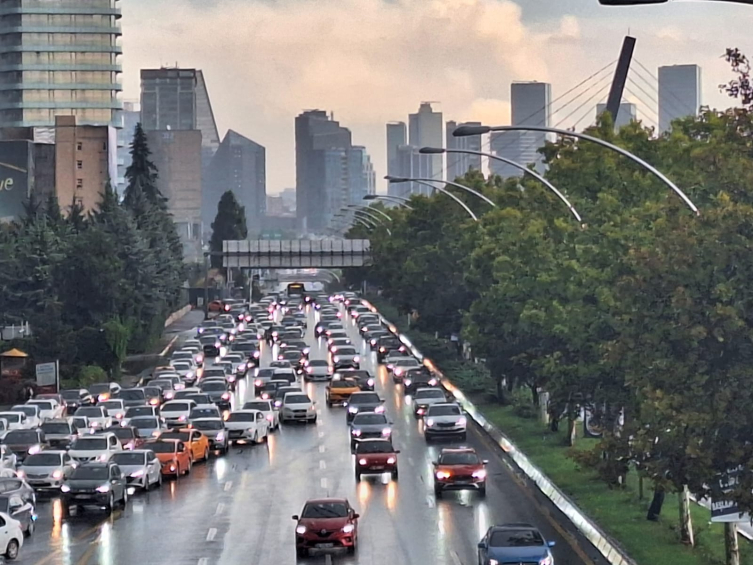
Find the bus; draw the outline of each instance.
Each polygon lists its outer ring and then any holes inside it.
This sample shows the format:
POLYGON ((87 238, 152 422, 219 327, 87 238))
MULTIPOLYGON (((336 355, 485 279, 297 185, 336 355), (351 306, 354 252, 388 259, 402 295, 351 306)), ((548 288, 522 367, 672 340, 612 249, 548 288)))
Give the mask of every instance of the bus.
POLYGON ((287 285, 287 296, 290 297, 297 296, 304 297, 305 293, 305 287, 303 283, 294 282, 287 285))

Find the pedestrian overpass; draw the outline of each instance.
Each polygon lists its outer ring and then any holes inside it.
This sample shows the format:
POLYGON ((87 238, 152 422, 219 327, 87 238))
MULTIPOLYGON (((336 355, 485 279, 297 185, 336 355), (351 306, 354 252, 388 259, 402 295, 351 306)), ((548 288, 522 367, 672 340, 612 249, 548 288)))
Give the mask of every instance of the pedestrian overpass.
POLYGON ((330 239, 322 240, 248 240, 223 242, 223 266, 234 268, 266 269, 331 268, 361 267, 369 263, 370 257, 370 240, 330 239))

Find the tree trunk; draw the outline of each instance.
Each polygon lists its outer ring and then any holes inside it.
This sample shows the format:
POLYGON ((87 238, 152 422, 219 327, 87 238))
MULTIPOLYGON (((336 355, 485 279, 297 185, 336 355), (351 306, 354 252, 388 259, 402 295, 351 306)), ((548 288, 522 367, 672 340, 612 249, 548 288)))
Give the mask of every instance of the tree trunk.
POLYGON ((535 384, 530 386, 532 397, 532 402, 534 407, 539 407, 540 402, 539 399, 539 393, 538 388, 535 384))
POLYGON ((724 523, 725 539, 725 548, 726 558, 725 565, 740 565, 740 558, 736 523, 724 523))
POLYGON ((495 379, 496 381, 496 391, 497 399, 500 404, 505 404, 506 400, 505 390, 503 384, 503 379, 502 375, 497 375, 495 379))
POLYGON ((679 498, 680 532, 681 542, 692 547, 694 546, 694 536, 690 511, 690 504, 689 491, 687 485, 684 485, 682 491, 678 493, 679 498))
POLYGON ((643 500, 644 496, 644 480, 643 476, 639 473, 638 480, 638 496, 639 500, 643 500))
POLYGON ((654 489, 653 499, 649 507, 647 515, 647 520, 652 521, 658 521, 660 516, 665 496, 664 488, 660 485, 656 485, 654 489))
POLYGON ((575 446, 576 440, 576 429, 577 431, 576 423, 576 419, 572 415, 568 415, 568 446, 572 447, 575 446))

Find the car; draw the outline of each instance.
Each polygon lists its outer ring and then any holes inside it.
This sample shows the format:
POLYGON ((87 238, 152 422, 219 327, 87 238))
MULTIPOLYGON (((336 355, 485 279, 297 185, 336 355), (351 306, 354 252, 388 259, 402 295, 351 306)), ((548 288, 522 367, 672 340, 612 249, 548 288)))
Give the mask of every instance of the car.
POLYGON ((357 413, 362 412, 369 412, 384 413, 383 401, 376 392, 370 392, 361 391, 352 393, 349 399, 346 414, 346 420, 349 424, 357 413))
POLYGON ((128 485, 140 488, 146 491, 150 490, 154 486, 158 487, 162 485, 162 464, 153 451, 146 449, 136 449, 113 454, 111 461, 119 466, 119 467, 126 476, 126 481, 128 485))
POLYGON ((163 390, 163 395, 167 401, 170 399, 165 393, 169 390, 176 392, 186 388, 186 384, 182 377, 176 372, 172 373, 164 373, 160 374, 159 378, 154 380, 150 383, 153 386, 160 386, 163 390), (164 381, 168 381, 172 385, 169 387, 160 385, 164 381))
POLYGON ((275 409, 281 409, 285 395, 292 392, 296 392, 301 393, 303 392, 300 387, 291 385, 286 386, 281 386, 276 389, 274 395, 272 399, 275 409))
POLYGON ((172 353, 170 360, 170 365, 174 367, 174 362, 188 362, 191 366, 191 368, 195 373, 198 366, 196 359, 196 354, 200 349, 197 347, 190 347, 187 349, 184 347, 172 353))
POLYGON ((190 359, 195 364, 197 368, 203 367, 204 363, 204 356, 201 347, 201 343, 197 340, 190 340, 192 343, 185 342, 179 351, 174 353, 173 360, 187 360, 189 357, 185 354, 190 354, 190 359))
POLYGON ((196 407, 196 405, 193 401, 187 400, 173 400, 163 404, 160 410, 160 414, 168 427, 175 426, 181 426, 187 424, 192 409, 196 407))
POLYGON ((247 366, 258 366, 261 353, 258 342, 252 341, 242 341, 238 340, 231 346, 231 351, 240 353, 244 355, 246 359, 247 366))
POLYGON ((350 423, 351 451, 354 451, 356 441, 360 439, 381 438, 391 438, 392 430, 392 423, 387 418, 384 413, 364 412, 359 412, 354 417, 350 423))
POLYGON ((206 362, 207 359, 213 359, 221 355, 222 341, 215 335, 208 335, 200 337, 200 341, 202 348, 202 353, 206 362))
POLYGON ((7 420, 3 418, 0 418, 0 441, 4 437, 7 432, 10 431, 9 425, 7 420))
POLYGON ((334 354, 339 348, 344 347, 353 347, 350 339, 346 337, 331 337, 327 340, 328 346, 328 351, 334 354))
POLYGON ((332 378, 346 378, 356 380, 359 386, 361 391, 373 391, 375 386, 375 379, 367 370, 357 369, 344 369, 334 373, 332 378))
POLYGON ((248 368, 247 358, 243 355, 238 353, 229 353, 224 359, 224 361, 232 364, 233 374, 238 378, 245 376, 247 372, 248 368))
POLYGON ((259 443, 268 439, 269 424, 263 412, 256 410, 238 410, 230 413, 225 421, 225 426, 228 431, 228 440, 231 446, 234 443, 259 443))
POLYGON ((346 368, 359 369, 360 367, 360 356, 354 347, 340 347, 332 356, 333 365, 335 370, 346 368))
POLYGON ((123 450, 121 443, 115 434, 110 432, 97 435, 91 435, 79 436, 71 445, 69 451, 70 456, 77 462, 84 463, 96 461, 99 462, 107 462, 113 453, 119 452, 123 450))
POLYGON ((390 334, 386 334, 378 339, 375 349, 376 349, 378 362, 383 362, 389 354, 394 351, 399 352, 407 352, 407 348, 400 340, 400 339, 390 334))
POLYGON ((315 407, 315 403, 304 393, 299 391, 297 392, 287 392, 283 398, 280 413, 280 422, 285 423, 292 421, 302 421, 314 423, 317 421, 317 413, 315 407))
POLYGON ((18 462, 22 464, 26 457, 41 452, 46 445, 44 434, 40 429, 28 429, 10 430, 3 439, 2 442, 9 450, 15 454, 18 462))
POLYGON ((412 402, 414 416, 417 418, 423 417, 430 405, 441 404, 448 402, 447 401, 446 393, 441 389, 437 387, 423 387, 417 389, 413 395, 412 402))
POLYGON ((207 437, 199 430, 190 428, 181 428, 166 431, 160 437, 161 440, 176 440, 182 442, 188 449, 193 463, 199 461, 208 461, 210 452, 210 443, 207 437))
POLYGON ((375 474, 390 473, 393 479, 398 479, 398 466, 397 455, 399 451, 395 449, 390 439, 378 438, 380 439, 361 439, 355 442, 354 450, 355 456, 355 475, 356 481, 360 481, 362 474, 375 474))
POLYGON ((88 390, 94 398, 96 402, 101 402, 109 399, 117 395, 121 388, 121 386, 117 383, 111 382, 109 383, 101 383, 93 384, 88 387, 88 390))
POLYGON ((158 387, 148 385, 142 386, 145 396, 147 405, 156 407, 160 406, 163 400, 163 395, 162 390, 158 387))
POLYGON ((296 373, 294 369, 290 367, 275 367, 274 370, 274 380, 279 380, 283 379, 289 381, 287 382, 291 384, 297 381, 296 373))
POLYGON ((397 358, 389 362, 388 367, 388 371, 392 374, 393 382, 398 383, 403 382, 406 374, 411 369, 417 369, 423 366, 416 358, 407 356, 397 358))
POLYGON ((148 438, 156 438, 160 436, 162 432, 167 429, 161 419, 157 416, 136 416, 129 419, 128 425, 137 428, 141 437, 148 438))
POLYGON ((192 388, 187 388, 180 391, 176 391, 173 400, 184 400, 190 397, 195 394, 201 394, 200 388, 194 387, 190 387, 192 388))
POLYGON ((113 426, 113 427, 100 430, 97 433, 113 433, 119 440, 124 450, 132 450, 141 448, 146 439, 141 436, 139 429, 133 426, 113 426))
POLYGON ((14 452, 6 445, 0 443, 0 476, 2 476, 3 472, 6 471, 13 473, 18 465, 18 458, 14 452))
POLYGON ((191 386, 196 382, 198 367, 189 361, 178 360, 174 360, 170 362, 172 366, 187 386, 191 386))
POLYGON ((20 523, 22 532, 26 537, 30 537, 35 531, 35 524, 38 517, 36 511, 35 504, 28 500, 24 500, 19 496, 15 494, 8 495, 4 494, 0 496, 0 514, 7 515, 20 523))
POLYGON ((101 406, 82 406, 76 410, 75 416, 86 416, 89 427, 93 429, 111 427, 113 422, 113 420, 105 411, 101 406))
POLYGON ((326 404, 329 408, 336 404, 340 404, 348 402, 352 394, 362 391, 356 380, 342 377, 334 377, 327 385, 325 391, 326 404))
POLYGON ((378 343, 381 338, 386 337, 390 335, 386 330, 374 330, 376 331, 371 331, 364 334, 364 339, 368 342, 369 346, 372 351, 376 350, 379 346, 378 343))
POLYGON ((260 368, 255 370, 254 380, 254 384, 257 389, 267 382, 273 379, 275 374, 276 369, 272 368, 260 368))
POLYGON ((150 450, 155 453, 161 464, 161 471, 163 476, 170 476, 177 479, 182 475, 191 473, 192 463, 189 449, 182 442, 173 440, 166 441, 158 440, 148 441, 144 446, 144 449, 150 450))
POLYGON ((210 444, 211 451, 219 451, 225 454, 228 452, 229 446, 228 433, 223 420, 220 418, 199 418, 191 421, 191 426, 200 431, 206 436, 210 444))
POLYGON ((207 418, 222 419, 222 415, 218 407, 213 404, 208 405, 198 405, 191 410, 189 417, 189 422, 193 422, 194 420, 207 418))
POLYGON ((454 403, 441 403, 429 406, 424 415, 424 436, 427 442, 437 437, 458 436, 462 440, 466 439, 467 430, 466 432, 467 420, 460 406, 454 403))
POLYGON ((71 423, 77 431, 79 435, 85 433, 89 433, 92 429, 88 421, 88 418, 84 416, 73 416, 69 418, 71 423))
POLYGON ((118 394, 117 399, 123 402, 124 408, 127 409, 131 407, 142 406, 147 405, 149 402, 145 390, 142 388, 128 388, 126 389, 122 389, 118 394))
POLYGON ((403 391, 405 395, 412 395, 418 388, 439 387, 439 379, 424 367, 414 369, 409 369, 403 373, 403 391))
POLYGON ((13 561, 17 559, 24 540, 23 530, 20 522, 16 520, 6 513, 0 512, 0 550, 6 561, 13 561))
POLYGON ((273 402, 269 400, 257 399, 244 403, 242 410, 258 410, 264 414, 271 430, 275 430, 279 428, 279 411, 274 409, 273 402))
POLYGON ((355 553, 358 541, 358 521, 360 516, 352 507, 347 499, 326 498, 306 501, 300 515, 291 517, 296 521, 295 534, 296 553, 300 557, 306 557, 310 550, 324 550, 338 548, 344 548, 350 553, 355 553))
POLYGON ((325 360, 313 359, 315 360, 308 360, 305 364, 302 374, 305 381, 325 381, 331 379, 333 370, 330 364, 325 360))
POLYGON ((115 398, 107 401, 99 402, 98 406, 105 410, 106 413, 116 424, 120 422, 124 416, 126 407, 123 400, 119 398, 115 398))
POLYGON ((259 387, 256 388, 256 392, 258 397, 264 400, 268 400, 269 399, 274 400, 275 395, 278 388, 285 387, 289 386, 289 381, 280 379, 278 380, 271 380, 264 383, 259 387))
POLYGON ((433 463, 434 471, 434 491, 436 496, 441 497, 445 490, 475 490, 483 497, 486 493, 486 486, 487 474, 486 467, 487 461, 481 460, 473 448, 447 448, 441 450, 438 460, 433 463))
POLYGON ((19 412, 0 412, 0 418, 6 421, 8 430, 17 430, 30 429, 31 426, 27 424, 26 414, 19 412))
POLYGON ((26 402, 27 405, 35 405, 39 407, 40 412, 39 416, 42 421, 57 419, 65 417, 65 407, 60 403, 53 399, 33 399, 26 402))
POLYGON ((231 404, 231 394, 227 382, 209 381, 201 381, 200 388, 203 393, 208 395, 213 403, 222 411, 230 410, 231 404))
POLYGON ((72 423, 64 419, 58 420, 49 420, 43 423, 40 428, 44 435, 46 443, 52 448, 67 449, 73 441, 78 435, 78 431, 72 423))
POLYGON ((43 421, 40 416, 41 412, 39 406, 31 405, 17 405, 10 408, 10 412, 17 412, 25 414, 26 418, 25 420, 27 429, 33 429, 39 427, 43 421))
POLYGON ((119 502, 124 509, 127 505, 128 499, 127 478, 116 463, 108 462, 92 462, 84 464, 74 469, 71 475, 61 486, 61 505, 64 516, 70 515, 72 509, 84 506, 95 506, 104 509, 107 514, 111 514, 119 502))
POLYGON ((37 490, 59 490, 63 483, 71 474, 77 464, 65 450, 46 450, 27 457, 19 468, 18 475, 26 480, 29 485, 37 490))
POLYGON ((538 529, 528 523, 513 523, 490 527, 484 536, 478 544, 478 559, 479 565, 489 565, 515 563, 535 563, 541 565, 554 565, 554 558, 550 549, 555 546, 555 541, 546 541, 538 529))
POLYGON ((159 411, 157 407, 149 405, 143 406, 137 406, 131 407, 126 409, 123 419, 122 418, 121 423, 124 427, 130 425, 131 419, 136 417, 143 416, 159 416, 159 411))

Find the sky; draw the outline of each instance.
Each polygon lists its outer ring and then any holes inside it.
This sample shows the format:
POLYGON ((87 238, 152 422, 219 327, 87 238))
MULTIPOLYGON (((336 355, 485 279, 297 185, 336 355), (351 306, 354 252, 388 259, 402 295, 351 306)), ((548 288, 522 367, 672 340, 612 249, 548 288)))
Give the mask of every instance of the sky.
MULTIPOLYGON (((436 101, 446 120, 477 121, 492 125, 510 123, 510 82, 533 80, 551 82, 554 99, 616 59, 626 33, 637 38, 635 57, 650 73, 639 67, 626 97, 638 104, 638 114, 649 126, 657 123, 655 71, 661 65, 698 63, 703 69, 703 103, 721 109, 731 104, 718 86, 732 77, 722 55, 727 47, 738 47, 753 57, 753 41, 747 31, 753 28, 753 7, 706 1, 673 1, 665 5, 626 8, 600 7, 597 0, 123 0, 124 100, 139 100, 139 69, 176 65, 203 69, 221 136, 230 128, 267 147, 267 194, 295 186, 294 118, 304 109, 325 109, 352 131, 354 144, 367 146, 379 179, 386 174, 386 121, 407 121, 407 114, 417 111, 420 101, 436 101)), ((564 127, 584 127, 595 118, 595 105, 607 96, 598 94, 607 78, 582 97, 583 110, 568 117, 568 110, 554 116, 553 121, 564 127)), ((386 191, 384 183, 378 179, 377 191, 386 191)))

